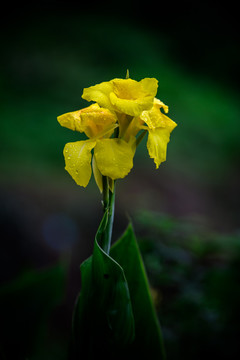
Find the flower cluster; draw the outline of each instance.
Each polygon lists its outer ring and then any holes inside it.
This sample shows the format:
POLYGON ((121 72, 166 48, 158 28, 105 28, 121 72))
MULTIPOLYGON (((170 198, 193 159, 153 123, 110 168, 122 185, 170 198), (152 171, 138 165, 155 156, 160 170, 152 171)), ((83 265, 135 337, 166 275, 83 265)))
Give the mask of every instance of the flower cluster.
POLYGON ((90 181, 92 170, 98 187, 102 192, 102 177, 105 176, 112 180, 123 178, 128 174, 133 166, 133 160, 136 147, 145 134, 148 134, 147 145, 149 156, 154 159, 157 169, 161 162, 166 161, 166 152, 171 132, 177 124, 164 114, 162 110, 166 113, 168 112, 168 106, 156 98, 158 82, 155 78, 145 78, 138 82, 132 79, 120 79, 116 78, 108 82, 104 82, 84 89, 82 98, 88 101, 93 101, 93 104, 84 109, 64 114, 58 117, 58 121, 61 125, 70 129, 85 133, 89 139, 66 144, 64 150, 66 169, 78 185, 86 187, 90 181))

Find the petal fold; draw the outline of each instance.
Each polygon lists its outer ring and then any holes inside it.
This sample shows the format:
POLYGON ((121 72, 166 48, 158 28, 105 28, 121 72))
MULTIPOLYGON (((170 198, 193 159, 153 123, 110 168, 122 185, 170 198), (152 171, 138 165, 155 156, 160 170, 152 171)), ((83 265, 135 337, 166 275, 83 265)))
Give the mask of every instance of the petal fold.
POLYGON ((143 111, 151 108, 153 104, 153 99, 151 96, 147 96, 133 100, 131 99, 123 99, 119 98, 114 94, 116 93, 110 93, 110 99, 116 110, 116 111, 124 113, 128 115, 135 116, 139 116, 141 113, 143 111))
POLYGON ((109 95, 112 91, 112 86, 111 82, 103 82, 101 83, 84 89, 82 96, 82 98, 88 101, 93 101, 97 102, 100 106, 106 108, 110 110, 114 110, 109 98, 109 95))
POLYGON ((158 105, 154 105, 151 110, 147 111, 143 111, 140 117, 141 121, 142 120, 148 125, 149 129, 155 129, 160 127, 164 128, 168 128, 171 132, 177 125, 177 124, 164 114, 161 111, 158 105))
POLYGON ((117 111, 122 112, 128 115, 135 116, 139 116, 142 111, 150 109, 153 105, 154 98, 157 92, 158 81, 153 78, 145 78, 139 82, 131 79, 114 79, 110 81, 113 85, 113 92, 110 93, 110 99, 116 110, 117 111))

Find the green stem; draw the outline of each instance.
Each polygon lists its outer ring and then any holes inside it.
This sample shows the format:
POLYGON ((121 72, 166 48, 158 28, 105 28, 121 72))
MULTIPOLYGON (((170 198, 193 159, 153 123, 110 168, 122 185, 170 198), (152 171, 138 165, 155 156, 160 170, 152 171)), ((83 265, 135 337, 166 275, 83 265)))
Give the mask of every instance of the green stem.
POLYGON ((115 194, 115 187, 114 185, 114 190, 113 194, 109 188, 108 178, 104 176, 103 177, 103 199, 104 215, 107 211, 107 223, 105 228, 104 231, 102 239, 102 248, 108 255, 110 250, 112 237, 112 232, 114 217, 115 194))

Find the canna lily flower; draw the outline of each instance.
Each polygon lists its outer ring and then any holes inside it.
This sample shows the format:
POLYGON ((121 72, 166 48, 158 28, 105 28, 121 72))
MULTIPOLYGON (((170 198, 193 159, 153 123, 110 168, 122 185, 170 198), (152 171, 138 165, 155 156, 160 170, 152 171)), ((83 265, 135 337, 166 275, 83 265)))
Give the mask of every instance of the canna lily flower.
POLYGON ((64 114, 58 117, 58 121, 61 125, 70 129, 85 133, 89 139, 66 144, 64 150, 66 169, 78 185, 86 187, 90 180, 93 166, 94 177, 101 192, 102 190, 102 175, 107 176, 113 180, 125 177, 129 172, 133 165, 133 158, 135 151, 134 141, 127 143, 124 139, 110 138, 115 128, 118 127, 116 114, 107 109, 101 108, 98 104, 94 104, 86 108, 76 111, 64 114), (94 148, 94 155, 92 158, 92 151, 94 148))
POLYGON ((149 156, 154 159, 157 168, 166 159, 167 145, 170 138, 170 133, 178 125, 162 112, 168 113, 168 107, 162 102, 155 97, 157 92, 158 82, 155 78, 145 78, 138 82, 129 78, 125 79, 117 79, 105 82, 84 89, 82 97, 88 101, 94 101, 95 103, 84 109, 64 114, 58 117, 58 120, 61 125, 70 129, 85 133, 89 139, 66 144, 64 150, 66 169, 78 185, 86 187, 90 180, 93 169, 94 178, 101 192, 104 185, 102 181, 103 176, 108 177, 110 185, 114 180, 125 177, 130 171, 133 166, 133 159, 136 148, 146 133, 148 134, 147 147, 149 156))

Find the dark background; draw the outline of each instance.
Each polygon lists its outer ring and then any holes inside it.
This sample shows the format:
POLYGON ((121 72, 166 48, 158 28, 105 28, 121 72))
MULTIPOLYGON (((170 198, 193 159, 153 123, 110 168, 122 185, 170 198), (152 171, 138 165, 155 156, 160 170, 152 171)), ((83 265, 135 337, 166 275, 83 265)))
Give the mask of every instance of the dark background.
POLYGON ((63 148, 66 142, 82 139, 82 135, 60 127, 56 120, 57 115, 89 106, 81 97, 83 88, 117 77, 124 77, 128 68, 132 78, 138 80, 148 76, 159 79, 158 97, 169 106, 169 115, 178 125, 171 135, 166 162, 157 171, 147 153, 146 144, 142 143, 135 157, 134 167, 128 177, 117 183, 117 195, 114 240, 123 232, 130 218, 134 225, 148 273, 164 334, 169 359, 199 359, 207 355, 220 359, 234 359, 238 351, 240 242, 239 235, 239 149, 239 54, 237 9, 232 3, 162 2, 109 1, 85 4, 59 1, 42 1, 35 3, 9 3, 4 6, 1 22, 1 155, 0 195, 1 201, 1 250, 0 255, 2 344, 0 354, 5 359, 16 358, 14 352, 18 349, 18 359, 66 359, 71 325, 71 314, 80 285, 79 264, 91 254, 94 236, 102 215, 101 198, 93 179, 86 189, 78 187, 64 169, 63 148))

